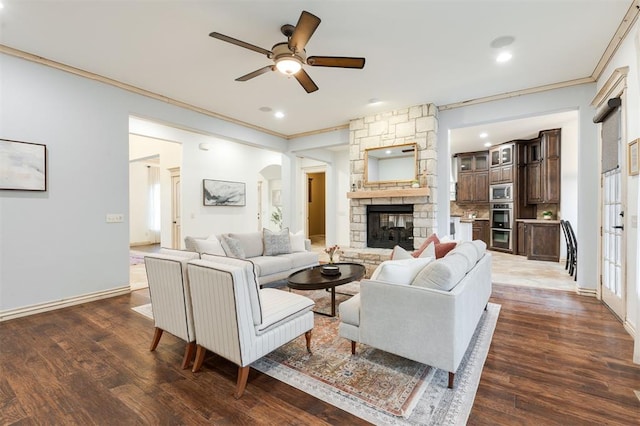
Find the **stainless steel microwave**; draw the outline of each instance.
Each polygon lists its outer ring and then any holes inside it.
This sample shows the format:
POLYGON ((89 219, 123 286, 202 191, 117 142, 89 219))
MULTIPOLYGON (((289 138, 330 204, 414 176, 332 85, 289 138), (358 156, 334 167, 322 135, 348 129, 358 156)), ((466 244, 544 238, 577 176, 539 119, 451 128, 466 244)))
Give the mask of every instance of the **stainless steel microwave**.
POLYGON ((513 202, 513 183, 506 183, 504 184, 498 184, 490 185, 490 202, 513 202))

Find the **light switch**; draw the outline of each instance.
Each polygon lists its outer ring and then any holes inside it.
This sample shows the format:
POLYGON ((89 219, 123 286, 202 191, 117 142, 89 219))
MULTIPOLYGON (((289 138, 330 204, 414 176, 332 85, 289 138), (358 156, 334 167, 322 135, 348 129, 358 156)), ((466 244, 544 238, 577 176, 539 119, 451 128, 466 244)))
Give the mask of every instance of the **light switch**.
POLYGON ((106 217, 106 222, 109 223, 120 223, 124 222, 124 214, 107 214, 106 217))

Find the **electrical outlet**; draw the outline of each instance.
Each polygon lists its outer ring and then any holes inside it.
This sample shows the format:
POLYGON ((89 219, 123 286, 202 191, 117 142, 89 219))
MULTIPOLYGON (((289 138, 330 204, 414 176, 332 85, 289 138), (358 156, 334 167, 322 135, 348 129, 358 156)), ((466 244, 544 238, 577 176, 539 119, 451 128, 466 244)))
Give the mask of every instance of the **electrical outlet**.
POLYGON ((124 222, 124 214, 107 214, 106 217, 106 222, 109 223, 120 223, 124 222))

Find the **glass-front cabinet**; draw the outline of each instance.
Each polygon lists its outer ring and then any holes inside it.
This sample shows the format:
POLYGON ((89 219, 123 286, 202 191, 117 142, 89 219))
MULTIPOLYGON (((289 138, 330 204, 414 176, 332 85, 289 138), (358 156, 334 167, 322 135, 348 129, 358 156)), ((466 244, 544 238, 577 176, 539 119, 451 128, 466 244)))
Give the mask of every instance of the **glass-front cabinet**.
POLYGON ((504 144, 494 148, 490 150, 491 166, 492 167, 505 165, 509 165, 513 163, 513 152, 514 144, 504 144))

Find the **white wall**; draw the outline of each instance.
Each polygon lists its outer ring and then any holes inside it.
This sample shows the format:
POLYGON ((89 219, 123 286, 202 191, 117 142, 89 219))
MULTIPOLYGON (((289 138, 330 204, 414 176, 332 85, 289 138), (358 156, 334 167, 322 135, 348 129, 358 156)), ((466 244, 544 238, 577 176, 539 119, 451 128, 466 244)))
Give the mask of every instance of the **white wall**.
MULTIPOLYGON (((578 137, 577 148, 574 154, 577 165, 577 227, 576 231, 579 247, 596 247, 598 231, 598 193, 595 189, 599 186, 598 163, 597 128, 592 121, 595 111, 590 104, 595 94, 595 83, 575 86, 458 108, 439 112, 438 149, 438 190, 435 196, 439 206, 437 218, 439 232, 447 233, 449 210, 448 178, 450 174, 450 159, 448 133, 452 129, 492 122, 503 121, 572 110, 576 110, 578 115, 577 133, 578 137)), ((594 294, 598 283, 597 270, 597 255, 595 250, 579 250, 577 286, 581 291, 594 294)), ((570 195, 563 192, 562 197, 570 195)))
MULTIPOLYGON (((597 83, 598 90, 603 87, 615 69, 628 66, 627 85, 624 108, 626 114, 623 144, 626 144, 640 137, 640 21, 637 20, 605 69, 597 83)), ((626 259, 627 272, 626 323, 628 329, 635 330, 636 348, 634 355, 634 361, 640 364, 640 334, 637 329, 640 322, 640 288, 638 266, 639 261, 638 257, 640 243, 637 237, 637 222, 640 198, 639 193, 638 176, 627 176, 626 184, 627 188, 627 203, 625 215, 626 259)))
MULTIPOLYGON (((48 191, 40 193, 0 190, 0 313, 39 304, 60 302, 84 295, 99 294, 127 289, 129 278, 129 212, 128 189, 129 165, 129 118, 131 114, 197 130, 201 132, 282 152, 287 149, 287 142, 280 138, 184 109, 85 78, 7 55, 0 55, 2 74, 0 81, 0 133, 3 138, 47 144, 48 154, 48 191), (124 223, 105 223, 106 213, 123 213, 126 219, 124 223)), ((255 212, 250 208, 202 207, 201 192, 202 178, 246 181, 248 199, 255 198, 255 173, 243 174, 244 167, 229 161, 231 155, 239 155, 252 171, 259 165, 273 161, 281 155, 261 150, 233 147, 231 142, 219 141, 215 149, 204 154, 190 141, 184 141, 183 200, 187 213, 183 229, 186 234, 209 233, 218 229, 246 230, 246 217, 255 222, 255 212), (190 219, 190 212, 204 217, 200 220, 190 219)))

